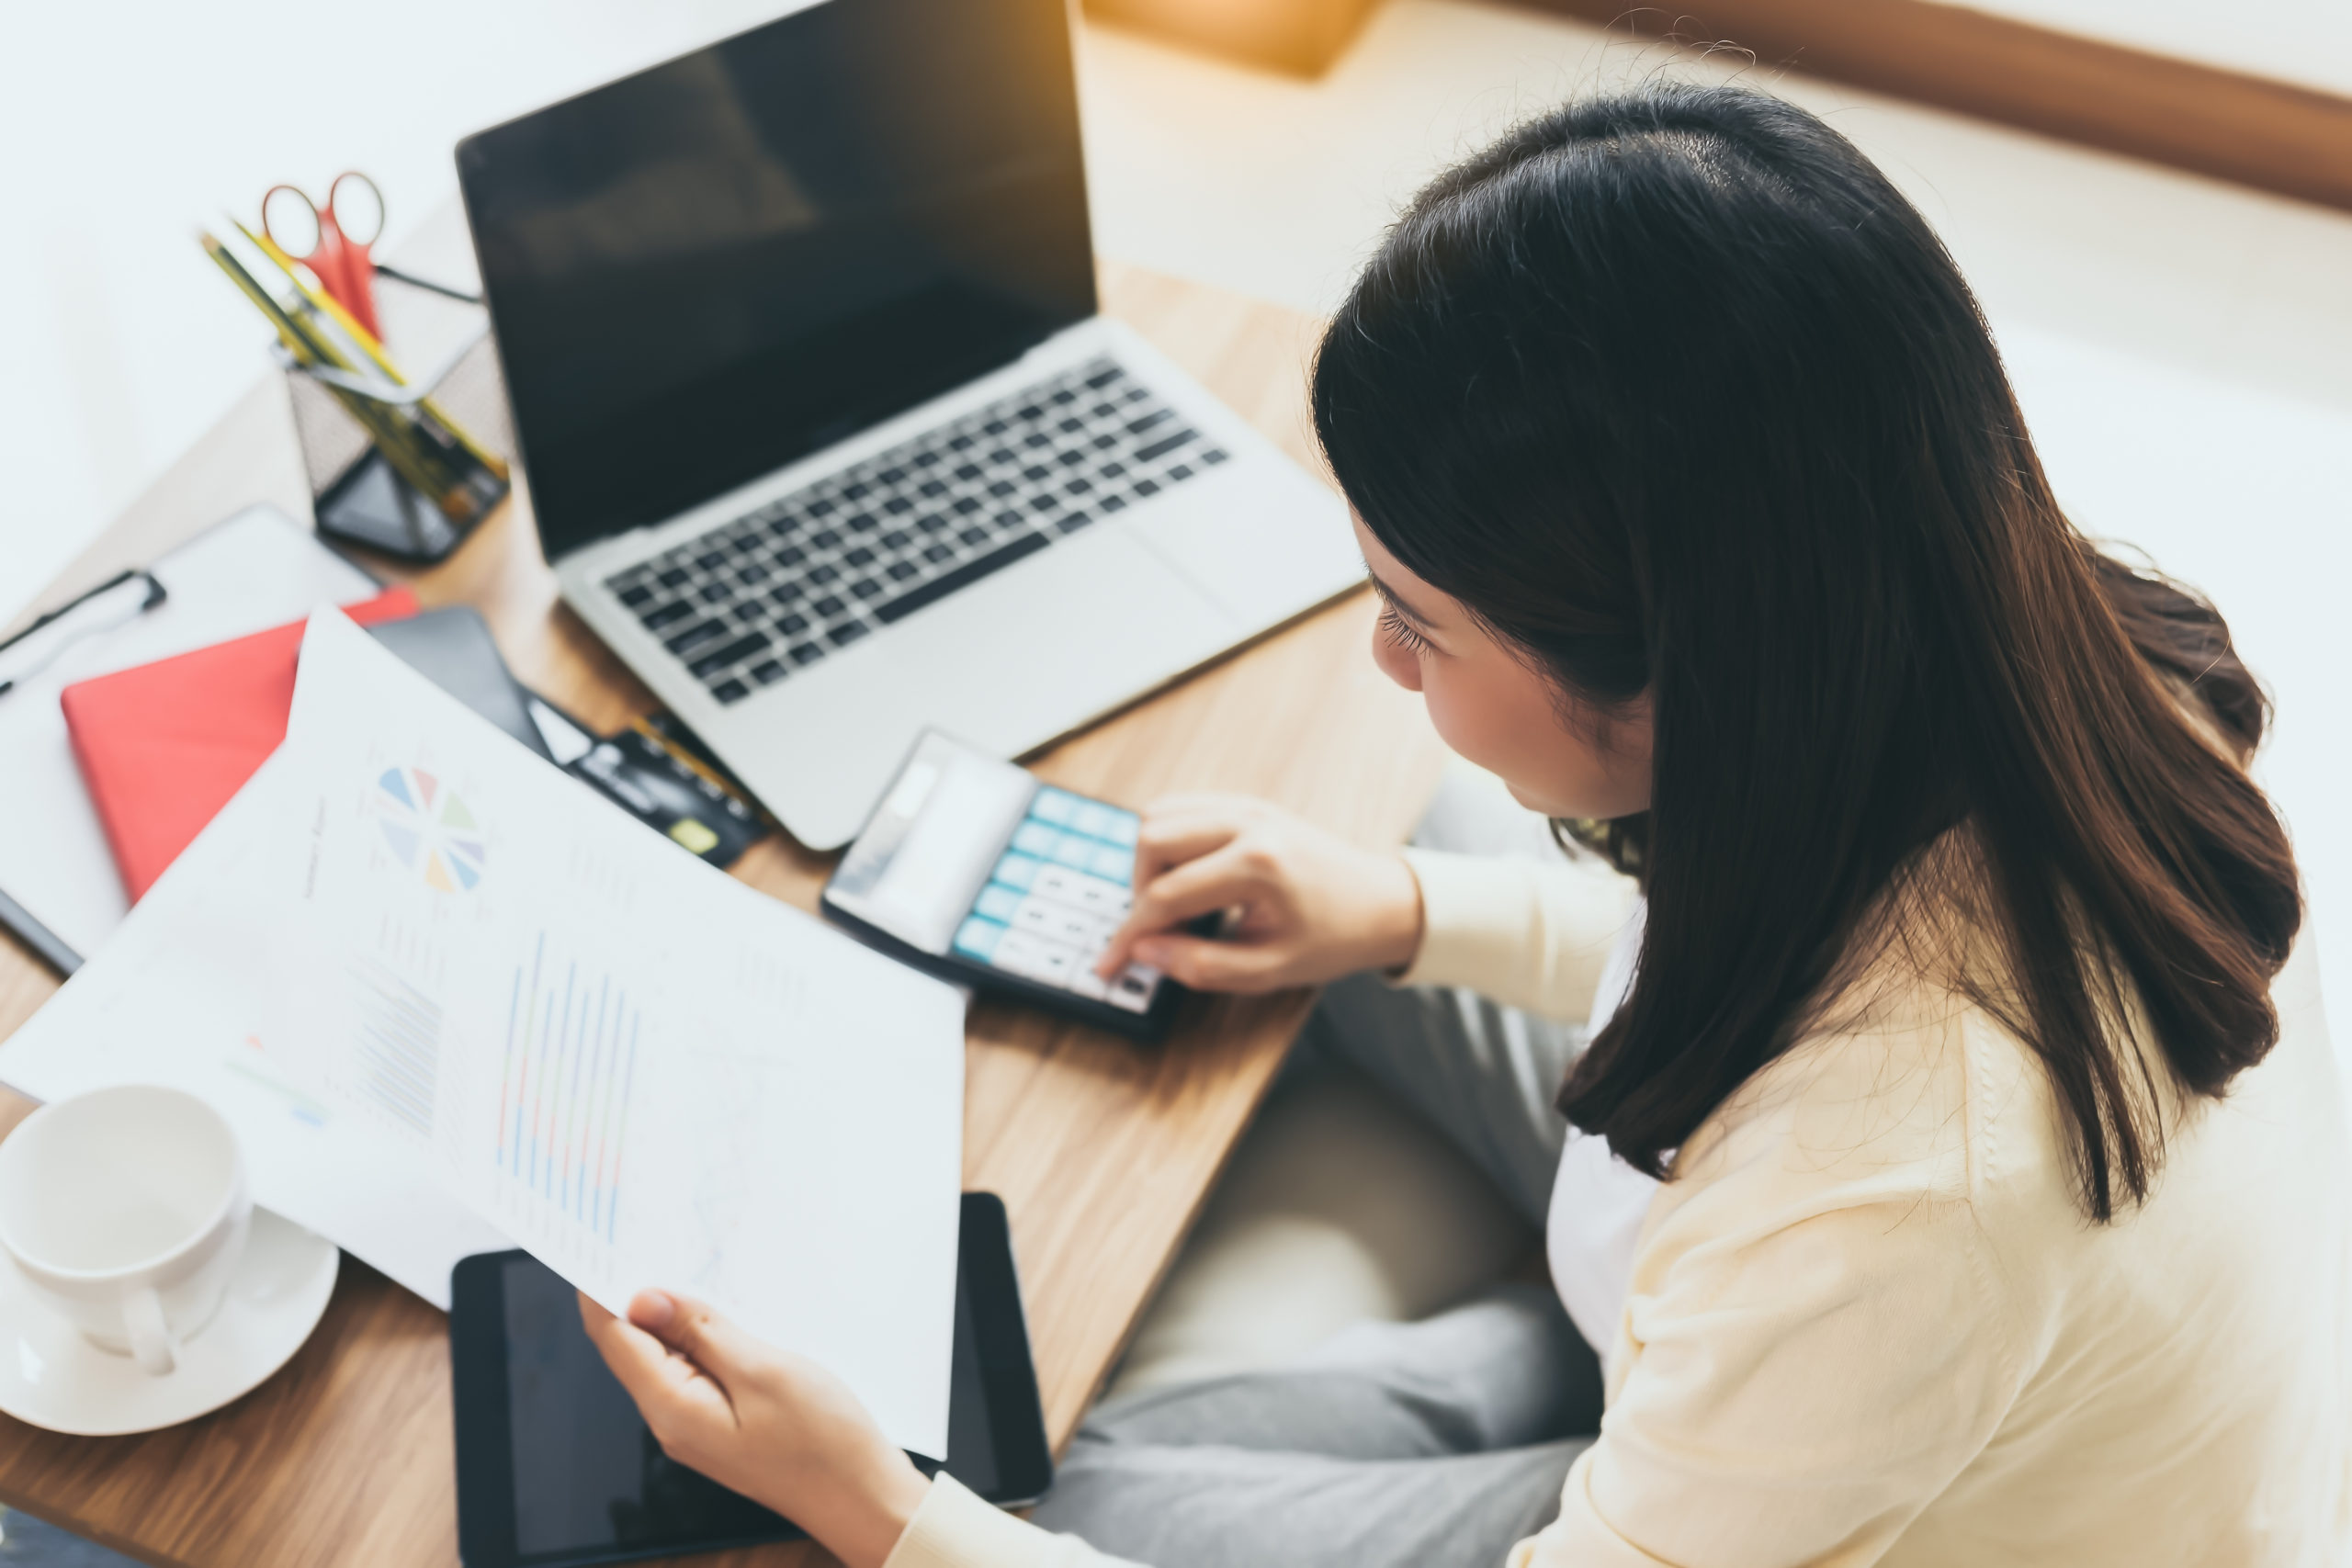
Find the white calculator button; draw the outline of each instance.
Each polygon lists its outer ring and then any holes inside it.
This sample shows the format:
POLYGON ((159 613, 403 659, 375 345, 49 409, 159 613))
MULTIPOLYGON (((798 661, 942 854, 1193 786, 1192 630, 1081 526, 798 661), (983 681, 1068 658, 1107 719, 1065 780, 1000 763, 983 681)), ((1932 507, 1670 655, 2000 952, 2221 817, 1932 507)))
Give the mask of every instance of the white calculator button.
POLYGON ((1056 900, 1114 923, 1125 919, 1132 904, 1128 889, 1114 883, 1062 866, 1048 866, 1040 872, 1032 889, 1036 896, 1056 900))
MULTIPOLYGON (((1110 985, 1106 999, 1114 1006, 1136 1013, 1146 1012, 1151 1002, 1163 973, 1153 967, 1137 964, 1129 964, 1110 985)), ((1000 944, 998 951, 1001 963, 1004 944, 1000 944)))
POLYGON ((1028 931, 1050 941, 1072 946, 1098 951, 1109 930, 1103 921, 1070 906, 1034 895, 1021 901, 1014 910, 1010 923, 1017 930, 1028 931))
POLYGON ((991 959, 994 965, 1015 975, 1052 986, 1066 987, 1080 957, 1076 947, 1050 941, 1024 930, 1011 929, 998 942, 991 959))
POLYGON ((1108 984, 1093 972, 1092 965, 1095 953, 1080 953, 1080 960, 1073 968, 1067 987, 1072 994, 1097 1001, 1109 1000, 1110 991, 1108 984))

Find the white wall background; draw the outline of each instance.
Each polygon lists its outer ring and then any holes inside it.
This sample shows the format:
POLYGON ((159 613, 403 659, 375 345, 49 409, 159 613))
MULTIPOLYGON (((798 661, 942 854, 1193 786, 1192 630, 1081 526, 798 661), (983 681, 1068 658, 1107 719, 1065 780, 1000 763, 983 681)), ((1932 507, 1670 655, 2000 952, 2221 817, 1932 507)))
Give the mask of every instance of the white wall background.
POLYGON ((268 332, 193 243, 193 229, 232 212, 253 223, 265 187, 287 180, 317 194, 345 167, 367 169, 386 192, 390 240, 455 189, 450 151, 458 138, 517 112, 790 8, 789 0, 9 0, 0 6, 0 207, 10 230, 0 248, 0 583, 3 622, 90 536, 207 428, 265 367, 268 332))
POLYGON ((2352 4, 2345 0, 2269 0, 2260 7, 2218 0, 1956 0, 1974 9, 2004 15, 2048 28, 2344 94, 2352 94, 2352 4))

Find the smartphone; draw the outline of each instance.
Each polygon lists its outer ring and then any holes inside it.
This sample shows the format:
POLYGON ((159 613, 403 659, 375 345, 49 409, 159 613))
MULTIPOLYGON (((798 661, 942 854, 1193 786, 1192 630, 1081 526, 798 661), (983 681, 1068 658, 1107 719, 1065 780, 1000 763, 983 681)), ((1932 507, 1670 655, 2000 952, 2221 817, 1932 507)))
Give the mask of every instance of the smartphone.
POLYGON ((1146 1040, 1163 1035, 1183 989, 1156 968, 1131 963, 1107 982, 1094 975, 1094 964, 1128 912, 1139 818, 1134 811, 1046 784, 1031 773, 935 731, 921 738, 824 890, 820 907, 829 917, 865 941, 925 971, 1146 1040))

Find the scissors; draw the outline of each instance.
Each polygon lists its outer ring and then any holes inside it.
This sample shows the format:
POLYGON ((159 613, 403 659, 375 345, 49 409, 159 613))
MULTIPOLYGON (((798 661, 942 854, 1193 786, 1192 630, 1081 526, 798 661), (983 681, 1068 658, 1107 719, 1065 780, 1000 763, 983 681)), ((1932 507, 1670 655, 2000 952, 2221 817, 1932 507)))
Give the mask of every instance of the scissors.
POLYGON ((264 233, 284 252, 311 267, 323 288, 373 338, 382 339, 375 301, 373 264, 368 250, 381 236, 386 209, 379 186, 364 173, 346 171, 334 178, 322 206, 292 185, 276 184, 264 194, 261 217, 264 233))

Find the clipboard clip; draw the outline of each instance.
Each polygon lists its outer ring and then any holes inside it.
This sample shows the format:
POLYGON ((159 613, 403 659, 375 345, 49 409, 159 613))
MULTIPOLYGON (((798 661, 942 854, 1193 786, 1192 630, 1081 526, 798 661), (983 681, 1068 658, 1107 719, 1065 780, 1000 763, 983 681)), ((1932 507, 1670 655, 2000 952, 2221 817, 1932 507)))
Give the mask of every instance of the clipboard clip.
POLYGON ((0 696, 5 696, 22 682, 48 669, 68 649, 84 640, 119 629, 165 602, 169 594, 163 582, 145 569, 127 569, 54 609, 42 614, 21 631, 0 642, 0 696))

